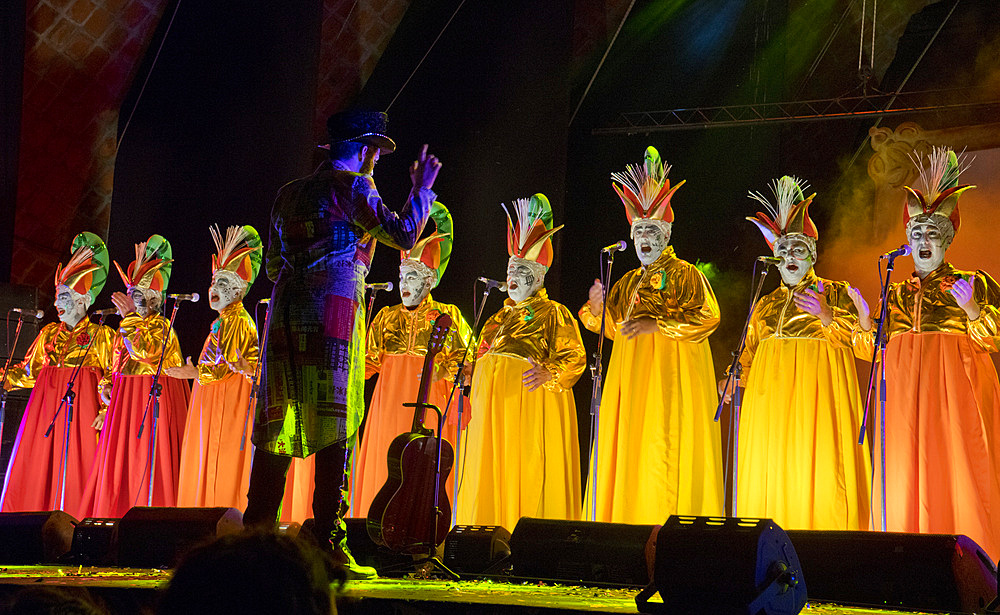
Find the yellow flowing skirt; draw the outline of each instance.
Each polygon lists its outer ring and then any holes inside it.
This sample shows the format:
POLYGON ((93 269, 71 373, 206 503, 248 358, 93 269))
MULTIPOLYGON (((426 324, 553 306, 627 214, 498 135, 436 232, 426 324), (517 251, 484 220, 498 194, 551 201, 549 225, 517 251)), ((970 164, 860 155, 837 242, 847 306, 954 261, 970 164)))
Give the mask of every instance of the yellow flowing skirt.
MULTIPOLYGON (((671 514, 722 515, 724 506, 720 426, 713 421, 718 402, 711 352, 707 341, 695 342, 674 341, 660 334, 645 334, 629 340, 622 337, 615 340, 600 407, 596 461, 596 521, 639 524, 662 524, 671 514)), ((585 510, 588 519, 594 487, 593 472, 589 475, 585 510)))
POLYGON ((498 525, 512 531, 520 517, 579 520, 581 505, 581 478, 576 411, 572 391, 554 393, 542 388, 530 392, 522 385, 522 374, 532 366, 526 359, 506 355, 486 354, 477 363, 472 386, 471 418, 467 432, 467 443, 457 464, 457 478, 460 482, 457 507, 459 524, 498 525))
POLYGON ((824 339, 769 337, 760 344, 749 373, 739 421, 737 496, 737 515, 742 516, 772 518, 781 528, 809 530, 849 530, 868 529, 871 470, 869 446, 857 444, 863 411, 853 357, 847 349, 838 349, 824 339))

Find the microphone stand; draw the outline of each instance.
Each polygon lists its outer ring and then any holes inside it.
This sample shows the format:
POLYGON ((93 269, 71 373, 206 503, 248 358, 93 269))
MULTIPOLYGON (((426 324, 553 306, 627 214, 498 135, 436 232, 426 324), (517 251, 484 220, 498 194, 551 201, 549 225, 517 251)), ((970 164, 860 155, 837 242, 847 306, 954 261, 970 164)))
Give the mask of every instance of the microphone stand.
MULTIPOLYGON (((16 348, 23 323, 23 317, 19 314, 12 346, 7 348, 8 354, 4 370, 3 380, 0 383, 0 439, 2 439, 6 403, 7 401, 7 392, 6 385, 8 378, 8 374, 14 352, 16 348)), ((6 485, 3 492, 6 493, 6 485)), ((2 498, 0 498, 0 503, 2 503, 2 498)))
MULTIPOLYGON (((886 435, 885 419, 886 399, 886 350, 888 339, 888 296, 891 274, 894 269, 895 256, 890 254, 886 268, 886 272, 880 293, 880 307, 877 327, 874 341, 868 385, 866 391, 865 410, 859 435, 858 444, 863 444, 867 431, 867 426, 875 380, 875 373, 877 368, 879 373, 880 430, 881 498, 881 531, 887 531, 886 477, 886 455, 885 451, 886 435)), ((881 267, 879 269, 881 278, 881 267)))
MULTIPOLYGON (((494 287, 486 284, 481 301, 476 306, 475 293, 473 299, 475 315, 472 331, 472 336, 466 345, 462 357, 458 363, 453 383, 442 417, 440 425, 446 420, 455 391, 460 388, 464 367, 470 351, 474 346, 478 348, 478 329, 481 317, 489 294, 494 287)), ((464 398, 469 395, 470 385, 462 385, 457 405, 457 427, 455 447, 456 470, 453 482, 453 490, 452 525, 457 525, 458 494, 459 482, 458 469, 461 461, 462 421, 464 398)), ((473 366, 475 363, 475 355, 473 355, 473 366)), ((474 280, 474 293, 476 282, 474 280)), ((464 463, 461 468, 464 470, 464 463)))
POLYGON ((172 313, 165 332, 156 370, 152 382, 150 392, 144 412, 137 434, 137 439, 141 438, 145 423, 145 419, 152 405, 153 412, 151 422, 152 429, 149 440, 149 452, 148 456, 149 464, 147 506, 152 506, 154 472, 155 468, 156 443, 158 422, 160 406, 159 402, 162 386, 159 381, 162 370, 163 361, 165 352, 179 306, 179 300, 174 298, 172 313))
MULTIPOLYGON (((80 361, 74 368, 66 387, 66 390, 55 412, 49 425, 44 433, 44 437, 48 438, 53 430, 56 421, 63 407, 66 407, 64 426, 64 439, 61 462, 59 510, 64 510, 66 478, 71 425, 73 418, 74 405, 76 394, 74 390, 75 382, 86 360, 93 345, 93 339, 91 339, 80 361)), ((98 327, 102 326, 107 315, 101 314, 98 327)))
MULTIPOLYGON (((737 474, 739 443, 739 437, 738 433, 741 407, 741 395, 739 387, 742 374, 742 367, 740 359, 745 349, 747 336, 754 309, 761 293, 763 285, 769 270, 769 262, 762 270, 753 295, 737 348, 732 353, 733 360, 727 370, 727 377, 723 392, 728 391, 731 383, 734 385, 730 404, 731 414, 730 437, 732 444, 732 461, 729 474, 729 478, 731 489, 731 497, 730 516, 735 517, 737 513, 737 474)), ((715 422, 719 422, 725 403, 725 395, 723 394, 714 417, 715 422)))
POLYGON ((609 250, 607 268, 604 267, 604 251, 601 252, 599 266, 601 275, 602 293, 602 305, 601 320, 597 350, 593 356, 594 361, 590 366, 592 378, 592 393, 590 406, 591 426, 590 449, 589 453, 590 465, 590 489, 591 493, 590 512, 591 521, 597 521, 597 459, 599 439, 599 417, 601 400, 603 388, 603 347, 606 329, 607 301, 614 257, 616 250, 609 250))

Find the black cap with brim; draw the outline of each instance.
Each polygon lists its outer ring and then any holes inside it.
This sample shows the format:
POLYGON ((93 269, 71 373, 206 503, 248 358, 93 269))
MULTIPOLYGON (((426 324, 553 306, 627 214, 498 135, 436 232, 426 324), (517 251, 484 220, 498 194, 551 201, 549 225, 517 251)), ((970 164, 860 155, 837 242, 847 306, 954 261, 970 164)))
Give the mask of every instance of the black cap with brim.
POLYGON ((328 150, 331 144, 350 142, 358 142, 371 146, 378 147, 381 154, 387 154, 393 152, 396 146, 395 142, 385 134, 388 119, 386 113, 377 111, 355 110, 348 110, 331 115, 327 120, 328 144, 318 146, 328 150))

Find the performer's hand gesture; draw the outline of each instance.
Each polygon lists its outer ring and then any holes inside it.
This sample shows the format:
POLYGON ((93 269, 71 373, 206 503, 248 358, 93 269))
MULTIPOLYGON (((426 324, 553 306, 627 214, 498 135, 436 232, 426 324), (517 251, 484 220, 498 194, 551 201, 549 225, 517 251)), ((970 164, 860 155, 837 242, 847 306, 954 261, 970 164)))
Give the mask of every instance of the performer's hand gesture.
POLYGON ((255 372, 255 369, 253 365, 243 357, 238 348, 234 348, 237 357, 235 361, 225 361, 230 370, 236 373, 244 375, 245 377, 252 378, 255 372))
POLYGON ((810 314, 818 317, 824 327, 831 324, 833 320, 833 313, 827 302, 824 292, 824 285, 820 280, 815 291, 811 288, 807 288, 804 292, 800 293, 797 292, 793 294, 793 300, 799 309, 810 314))
POLYGON ((123 317, 128 314, 136 311, 135 305, 131 297, 121 292, 114 292, 111 296, 111 300, 115 307, 117 308, 119 316, 123 317))
POLYGON ((190 356, 188 356, 184 365, 182 366, 166 368, 164 371, 167 376, 178 379, 193 379, 198 377, 198 371, 196 366, 194 365, 190 356))
POLYGON ((99 411, 95 418, 92 422, 91 425, 94 429, 99 431, 102 430, 106 415, 107 411, 106 408, 99 411))
POLYGON ((599 317, 603 310, 603 294, 604 290, 603 285, 600 280, 595 279, 594 283, 589 290, 588 306, 592 315, 599 317))
POLYGON ((545 368, 529 357, 528 359, 533 367, 523 373, 522 381, 529 392, 535 390, 547 382, 552 378, 552 374, 545 368))
POLYGON ((619 325, 619 331, 628 339, 632 339, 640 335, 654 333, 658 332, 659 329, 656 320, 650 317, 640 317, 625 321, 619 325))
POLYGON ((424 144, 418 158, 410 167, 410 176, 414 188, 418 189, 422 188, 431 189, 435 181, 441 166, 441 162, 434 156, 427 153, 428 145, 424 144))
POLYGON ((847 292, 855 305, 859 315, 859 324, 863 330, 868 331, 872 329, 872 322, 870 316, 870 310, 867 303, 857 288, 849 286, 847 292))
POLYGON ((970 320, 977 320, 980 315, 980 308, 974 298, 974 287, 976 279, 975 274, 967 281, 963 278, 957 279, 949 291, 957 303, 966 313, 970 320))
POLYGON ((738 378, 729 378, 728 376, 719 380, 717 387, 718 391, 723 403, 727 404, 731 402, 731 398, 734 391, 741 384, 738 378), (726 388, 727 381, 730 385, 726 388))

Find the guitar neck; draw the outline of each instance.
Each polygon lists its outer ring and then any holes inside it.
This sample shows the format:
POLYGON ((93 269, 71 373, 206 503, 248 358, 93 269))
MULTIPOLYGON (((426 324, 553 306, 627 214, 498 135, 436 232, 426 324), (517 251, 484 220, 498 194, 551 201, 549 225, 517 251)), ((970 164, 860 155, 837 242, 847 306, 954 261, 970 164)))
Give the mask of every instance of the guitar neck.
POLYGON ((429 353, 425 356, 421 372, 419 387, 416 401, 418 405, 415 409, 413 423, 411 431, 416 433, 424 429, 423 424, 426 408, 423 404, 427 402, 431 377, 431 373, 433 369, 434 355, 429 353))

